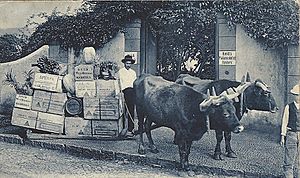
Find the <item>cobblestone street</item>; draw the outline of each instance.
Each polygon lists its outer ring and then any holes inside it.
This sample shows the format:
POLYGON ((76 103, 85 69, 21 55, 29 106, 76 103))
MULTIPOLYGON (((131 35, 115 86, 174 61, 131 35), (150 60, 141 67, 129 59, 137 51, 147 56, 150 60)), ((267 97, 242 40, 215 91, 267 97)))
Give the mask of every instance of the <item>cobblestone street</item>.
MULTIPOLYGON (((151 177, 177 177, 177 173, 176 171, 137 165, 133 163, 125 161, 105 161, 81 158, 72 156, 67 154, 63 154, 57 151, 42 149, 15 144, 1 142, 0 147, 0 177, 11 178, 44 177, 57 177, 55 178, 64 177, 89 177, 128 177, 132 178, 151 177)), ((215 177, 211 176, 198 175, 194 177, 202 178, 203 177, 215 177)))

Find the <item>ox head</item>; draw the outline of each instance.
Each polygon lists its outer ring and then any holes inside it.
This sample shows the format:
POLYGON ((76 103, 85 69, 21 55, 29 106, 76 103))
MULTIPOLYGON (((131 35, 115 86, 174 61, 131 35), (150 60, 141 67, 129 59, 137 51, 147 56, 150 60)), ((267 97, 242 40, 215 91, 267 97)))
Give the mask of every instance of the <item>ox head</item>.
POLYGON ((240 124, 238 119, 236 115, 236 110, 233 104, 233 103, 232 99, 238 97, 236 96, 240 95, 239 91, 234 93, 229 95, 224 92, 218 96, 216 96, 216 93, 214 87, 212 90, 212 95, 214 96, 210 96, 210 91, 208 90, 207 92, 208 98, 203 101, 200 105, 200 110, 203 111, 208 111, 209 115, 210 122, 210 128, 213 129, 219 129, 229 131, 233 131, 234 133, 238 133, 242 131, 243 131, 244 127, 240 124))
MULTIPOLYGON (((247 109, 251 110, 268 111, 273 113, 277 111, 278 109, 275 100, 270 91, 269 88, 262 80, 258 79, 253 82, 250 81, 250 77, 248 73, 247 72, 246 83, 251 83, 251 85, 245 90, 244 95, 244 104, 247 109)), ((242 81, 243 83, 243 78, 242 81)))

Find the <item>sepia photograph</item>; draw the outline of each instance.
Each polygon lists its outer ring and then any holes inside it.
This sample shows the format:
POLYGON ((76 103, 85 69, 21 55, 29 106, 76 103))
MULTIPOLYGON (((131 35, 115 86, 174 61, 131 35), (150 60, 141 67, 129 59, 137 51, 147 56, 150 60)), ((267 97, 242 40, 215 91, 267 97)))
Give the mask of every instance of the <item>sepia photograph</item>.
POLYGON ((300 178, 300 63, 299 0, 186 0, 182 1, 164 0, 145 1, 131 0, 121 1, 79 0, 2 0, 0 6, 0 177, 7 178, 162 178, 184 177, 207 178, 300 178))

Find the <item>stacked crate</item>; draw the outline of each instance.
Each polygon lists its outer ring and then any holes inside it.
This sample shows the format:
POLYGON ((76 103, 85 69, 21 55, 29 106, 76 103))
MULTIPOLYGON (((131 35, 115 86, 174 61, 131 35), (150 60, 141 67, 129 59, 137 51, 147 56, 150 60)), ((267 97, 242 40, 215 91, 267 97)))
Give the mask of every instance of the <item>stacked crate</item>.
POLYGON ((66 134, 73 128, 68 123, 72 123, 72 120, 76 120, 77 124, 73 126, 76 127, 81 128, 80 132, 84 135, 88 135, 106 137, 118 137, 123 127, 119 106, 120 104, 119 93, 119 86, 117 80, 93 80, 93 65, 80 65, 75 68, 75 87, 76 97, 82 99, 83 105, 83 120, 84 121, 80 122, 80 118, 66 118, 66 134))
POLYGON ((23 127, 55 133, 64 134, 71 137, 90 136, 113 137, 118 137, 123 129, 123 120, 121 117, 123 111, 122 104, 120 97, 120 89, 117 80, 94 80, 93 72, 94 68, 92 64, 84 64, 75 67, 75 97, 68 98, 66 93, 63 93, 62 88, 62 76, 42 73, 36 73, 34 78, 33 87, 34 91, 33 96, 21 95, 16 96, 15 106, 13 111, 12 124, 23 127), (70 112, 76 108, 80 109, 76 113, 70 112))
POLYGON ((15 106, 13 110, 12 120, 12 124, 15 125, 33 129, 51 132, 56 133, 63 133, 64 129, 64 105, 67 99, 67 95, 64 93, 62 93, 62 76, 40 73, 36 73, 34 77, 33 87, 34 91, 33 96, 22 95, 18 94, 16 95, 15 106))

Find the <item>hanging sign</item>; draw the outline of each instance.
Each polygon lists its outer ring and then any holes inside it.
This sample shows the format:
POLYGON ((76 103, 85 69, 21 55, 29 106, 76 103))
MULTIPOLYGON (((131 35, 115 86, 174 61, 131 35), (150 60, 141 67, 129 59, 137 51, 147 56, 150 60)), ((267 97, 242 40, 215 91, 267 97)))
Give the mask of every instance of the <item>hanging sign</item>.
POLYGON ((219 65, 236 65, 236 51, 219 51, 219 65))

